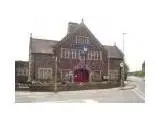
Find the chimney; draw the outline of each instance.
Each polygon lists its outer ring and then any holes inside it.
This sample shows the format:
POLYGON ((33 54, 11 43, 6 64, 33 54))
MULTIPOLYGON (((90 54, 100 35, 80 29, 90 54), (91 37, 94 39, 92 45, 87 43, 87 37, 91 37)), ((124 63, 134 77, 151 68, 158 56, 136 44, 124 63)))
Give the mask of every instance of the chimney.
POLYGON ((75 31, 78 27, 80 25, 77 23, 69 22, 68 25, 68 34, 75 31))

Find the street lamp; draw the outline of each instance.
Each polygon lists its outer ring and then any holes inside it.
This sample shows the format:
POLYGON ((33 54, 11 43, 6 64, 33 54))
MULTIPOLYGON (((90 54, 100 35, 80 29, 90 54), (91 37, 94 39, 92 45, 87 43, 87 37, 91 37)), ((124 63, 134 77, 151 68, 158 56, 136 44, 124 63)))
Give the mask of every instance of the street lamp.
POLYGON ((57 56, 55 56, 55 77, 54 90, 56 94, 57 91, 57 56))
POLYGON ((56 94, 57 90, 57 61, 58 57, 57 59, 56 49, 53 49, 53 59, 55 60, 55 64, 53 64, 53 71, 54 69, 55 68, 55 74, 53 74, 54 76, 53 77, 54 81, 53 79, 54 83, 54 91, 56 94), (55 67, 54 67, 54 66, 55 66, 55 67))
POLYGON ((124 35, 128 34, 126 33, 122 33, 123 37, 123 61, 124 62, 120 63, 121 69, 122 67, 122 72, 121 83, 121 87, 122 87, 124 83, 122 82, 124 82, 125 72, 125 68, 124 55, 125 57, 124 50, 124 35))

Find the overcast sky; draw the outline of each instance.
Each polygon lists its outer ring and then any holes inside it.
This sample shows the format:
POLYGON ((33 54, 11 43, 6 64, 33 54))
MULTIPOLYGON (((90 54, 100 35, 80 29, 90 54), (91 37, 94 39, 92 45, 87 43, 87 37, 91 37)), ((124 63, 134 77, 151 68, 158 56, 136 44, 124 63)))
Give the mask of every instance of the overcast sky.
POLYGON ((122 50, 122 32, 129 33, 125 35, 125 51, 126 61, 131 71, 136 70, 140 70, 142 63, 145 59, 144 51, 145 53, 144 45, 146 41, 151 40, 145 36, 149 33, 146 26, 150 19, 148 19, 153 13, 152 9, 156 8, 156 6, 152 6, 151 2, 136 0, 103 0, 105 1, 97 0, 49 0, 28 0, 24 1, 20 0, 9 1, 5 0, 1 6, 3 14, 1 15, 6 17, 2 23, 3 30, 6 34, 2 34, 9 40, 10 45, 14 45, 16 46, 14 50, 12 50, 12 57, 16 60, 28 60, 29 42, 29 37, 32 32, 33 37, 49 39, 60 40, 66 35, 68 22, 75 22, 80 23, 82 18, 83 18, 86 25, 101 43, 105 45, 112 45, 115 43, 122 50), (3 22, 7 23, 7 27, 3 26, 3 22))

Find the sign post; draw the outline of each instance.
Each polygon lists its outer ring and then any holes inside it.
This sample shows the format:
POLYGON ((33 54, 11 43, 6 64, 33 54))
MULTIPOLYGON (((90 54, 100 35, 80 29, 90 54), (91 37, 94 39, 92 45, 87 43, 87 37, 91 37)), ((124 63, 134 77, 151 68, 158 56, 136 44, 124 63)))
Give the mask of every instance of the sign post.
POLYGON ((124 75, 124 71, 122 70, 125 70, 121 68, 124 68, 124 63, 122 62, 120 63, 121 71, 121 88, 123 85, 123 81, 124 75))

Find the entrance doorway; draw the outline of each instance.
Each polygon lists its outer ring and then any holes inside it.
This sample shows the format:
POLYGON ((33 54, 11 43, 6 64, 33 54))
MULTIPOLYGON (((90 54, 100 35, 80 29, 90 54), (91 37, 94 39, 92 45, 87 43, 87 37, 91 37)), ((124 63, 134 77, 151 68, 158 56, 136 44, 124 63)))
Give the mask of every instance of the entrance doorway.
POLYGON ((74 71, 74 82, 88 82, 89 80, 89 74, 88 70, 81 68, 82 69, 78 69, 74 71))

